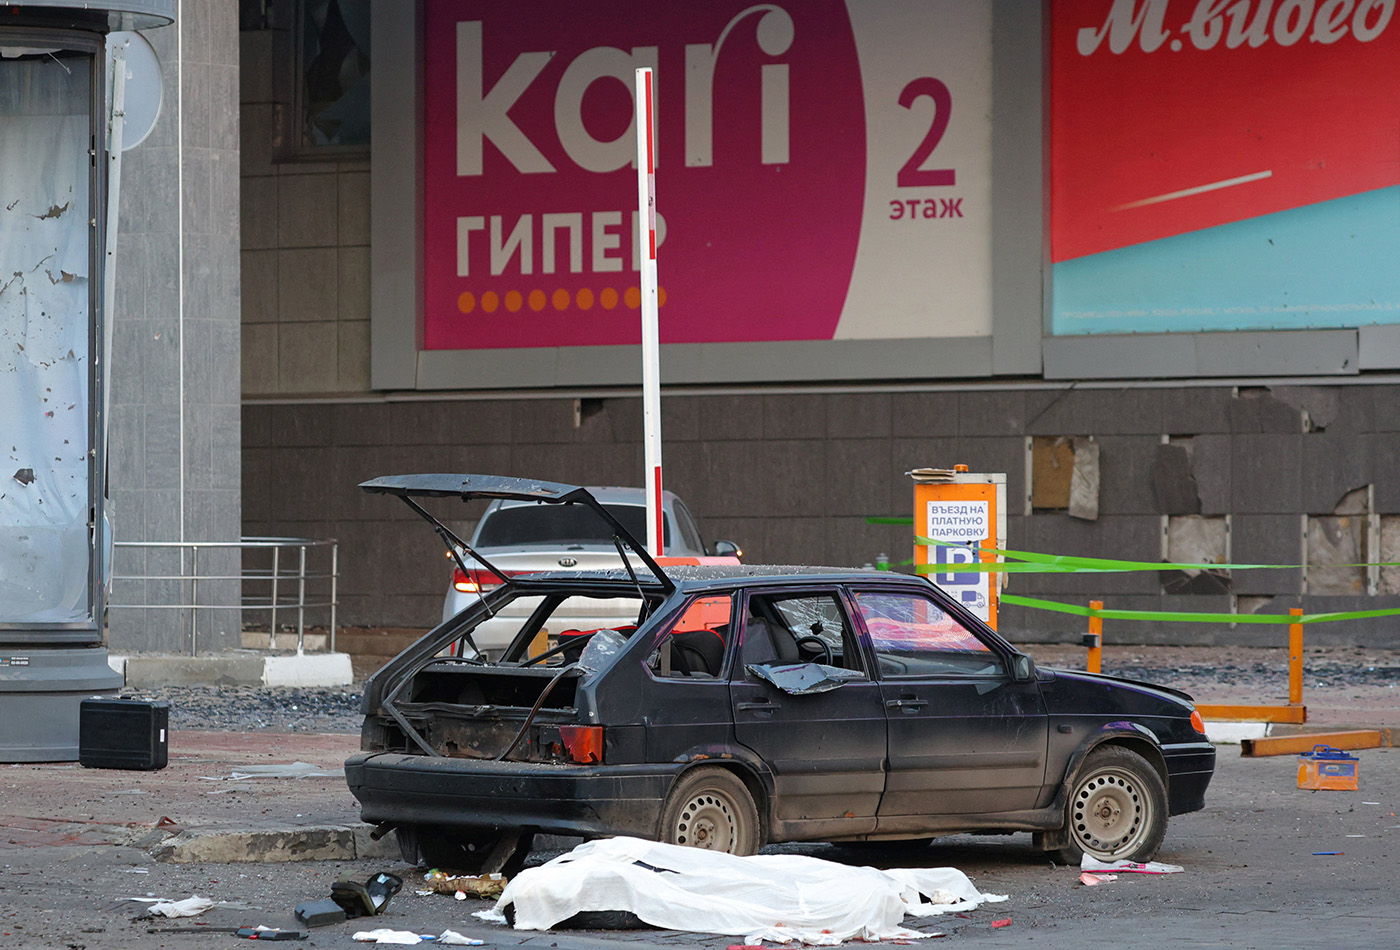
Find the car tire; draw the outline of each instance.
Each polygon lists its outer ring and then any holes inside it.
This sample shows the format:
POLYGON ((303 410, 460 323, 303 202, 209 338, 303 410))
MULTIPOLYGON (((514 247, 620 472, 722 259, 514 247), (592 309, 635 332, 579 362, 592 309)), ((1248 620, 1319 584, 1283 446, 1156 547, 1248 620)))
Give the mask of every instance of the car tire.
POLYGON ((1056 853, 1067 864, 1079 864, 1084 853, 1104 862, 1123 860, 1146 862, 1155 856, 1165 836, 1168 813, 1165 787, 1159 774, 1141 755, 1121 746, 1102 746, 1089 753, 1074 778, 1066 808, 1064 839, 1068 844, 1056 853))
POLYGON ((752 855, 762 845, 758 812, 752 796, 742 781, 730 771, 722 768, 701 766, 686 772, 671 791, 662 810, 660 838, 663 842, 718 851, 738 855, 752 855))

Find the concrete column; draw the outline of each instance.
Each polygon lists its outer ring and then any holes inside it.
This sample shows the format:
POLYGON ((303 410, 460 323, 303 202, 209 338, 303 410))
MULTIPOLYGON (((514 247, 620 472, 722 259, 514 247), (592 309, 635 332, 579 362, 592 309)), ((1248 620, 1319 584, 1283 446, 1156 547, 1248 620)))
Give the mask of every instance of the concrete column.
MULTIPOLYGON (((239 94, 238 5, 221 0, 178 0, 175 25, 146 33, 162 61, 165 93, 160 118, 148 139, 123 157, 111 386, 110 473, 111 513, 116 541, 238 541, 241 529, 239 94)), ((122 604, 190 603, 189 583, 121 580, 122 576, 179 574, 181 552, 117 549, 108 639, 113 652, 189 652, 192 620, 187 610, 123 609, 122 604)), ((197 648, 201 654, 240 646, 240 613, 234 609, 198 611, 197 648)), ((236 580, 199 582, 199 603, 234 604, 240 595, 236 580)), ((206 550, 199 553, 200 574, 237 574, 237 552, 206 550)), ((182 554, 188 572, 191 554, 182 554)))

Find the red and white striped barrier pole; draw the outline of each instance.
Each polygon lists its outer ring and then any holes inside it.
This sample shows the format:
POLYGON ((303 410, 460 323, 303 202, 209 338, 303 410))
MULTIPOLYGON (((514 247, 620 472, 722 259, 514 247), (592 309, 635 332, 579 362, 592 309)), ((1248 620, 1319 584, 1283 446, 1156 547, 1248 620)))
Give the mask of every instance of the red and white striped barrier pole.
POLYGON ((663 555, 662 460, 659 378, 659 313, 656 250, 654 107, 653 71, 649 68, 636 69, 636 113, 639 228, 642 251, 640 255, 640 300, 643 376, 643 405, 645 484, 648 512, 647 547, 654 556, 663 555))

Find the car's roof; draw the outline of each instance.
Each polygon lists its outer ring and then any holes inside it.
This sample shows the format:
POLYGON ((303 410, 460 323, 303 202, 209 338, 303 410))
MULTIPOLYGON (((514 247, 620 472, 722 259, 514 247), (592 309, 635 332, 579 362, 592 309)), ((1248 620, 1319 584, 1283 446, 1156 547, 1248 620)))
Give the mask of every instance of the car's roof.
MULTIPOLYGON (((745 564, 723 564, 719 565, 666 565, 666 573, 679 588, 686 590, 729 585, 738 580, 748 583, 770 582, 792 584, 797 583, 834 584, 856 581, 926 585, 928 581, 917 576, 885 571, 825 566, 745 564)), ((517 576, 515 580, 523 585, 575 581, 598 581, 632 587, 633 583, 626 571, 620 568, 594 571, 558 571, 517 576)), ((637 575, 643 585, 652 579, 644 570, 637 575)))

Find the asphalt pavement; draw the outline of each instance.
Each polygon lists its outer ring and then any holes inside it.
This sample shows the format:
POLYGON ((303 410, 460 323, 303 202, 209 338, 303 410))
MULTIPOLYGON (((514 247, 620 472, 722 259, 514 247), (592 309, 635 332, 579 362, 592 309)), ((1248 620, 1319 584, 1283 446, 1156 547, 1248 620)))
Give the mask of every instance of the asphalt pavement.
MULTIPOLYGON (((448 928, 500 947, 600 948, 630 943, 726 948, 739 938, 645 930, 530 933, 484 924, 469 915, 483 903, 412 894, 415 871, 400 861, 389 842, 371 843, 355 829, 355 805, 338 773, 339 762, 358 745, 353 735, 175 731, 168 769, 149 773, 84 769, 74 764, 0 766, 0 948, 199 948, 229 944, 234 935, 148 933, 150 927, 296 926, 290 912, 297 903, 328 896, 331 883, 345 871, 362 880, 383 869, 410 879, 382 917, 320 927, 300 946, 352 948, 354 931, 380 926, 436 934, 448 928), (125 898, 150 896, 183 899, 194 894, 227 903, 189 921, 135 921, 142 906, 125 898), (200 840, 232 842, 224 851, 198 851, 200 840)), ((1030 939, 1049 947, 1132 945, 1212 947, 1308 948, 1343 940, 1352 948, 1400 946, 1400 871, 1400 749, 1362 751, 1358 792, 1297 790, 1295 757, 1242 759, 1236 746, 1224 746, 1204 812, 1172 818, 1159 860, 1184 866, 1184 873, 1153 877, 1121 875, 1111 883, 1085 887, 1077 869, 1054 865, 1031 847, 1029 836, 954 836, 914 853, 895 849, 855 852, 823 844, 777 848, 847 863, 960 868, 984 891, 1009 894, 1011 899, 962 915, 906 921, 907 925, 987 947, 1020 946, 1030 939)))
MULTIPOLYGON (((741 938, 647 930, 524 932, 485 924, 470 915, 484 903, 413 894, 415 870, 402 863, 392 840, 372 842, 345 785, 340 763, 358 747, 358 716, 339 692, 212 689, 173 695, 170 766, 154 773, 84 769, 75 763, 0 765, 0 948, 201 948, 239 939, 207 931, 253 925, 298 927, 291 910, 299 903, 324 897, 343 872, 361 881, 382 870, 400 874, 410 881, 382 917, 330 925, 289 946, 354 947, 353 932, 380 926, 436 934, 448 928, 500 947, 607 948, 629 943, 725 949, 741 938), (129 897, 187 898, 194 894, 223 904, 195 918, 171 921, 133 920, 144 906, 129 897), (200 934, 148 933, 174 927, 197 927, 200 934)), ((1011 898, 966 914, 905 921, 907 926, 991 948, 1037 943, 1050 948, 1099 946, 1311 948, 1340 941, 1357 948, 1400 946, 1400 749, 1362 750, 1358 792, 1297 790, 1295 757, 1241 758, 1238 745, 1223 745, 1205 811, 1172 818, 1159 860, 1185 867, 1179 875, 1127 876, 1091 888, 1080 883, 1078 869, 1055 865, 1031 847, 1029 835, 949 837, 914 853, 896 848, 856 851, 825 845, 772 847, 845 863, 960 868, 983 890, 1011 898)), ((1278 702, 1286 688, 1286 656, 1282 650, 1117 647, 1105 650, 1105 670, 1186 687, 1204 702, 1278 702)), ((1400 653, 1309 649, 1306 701, 1312 723, 1334 727, 1396 727, 1400 653)), ((1041 663, 1082 665, 1082 650, 1037 645, 1031 651, 1041 663)))

